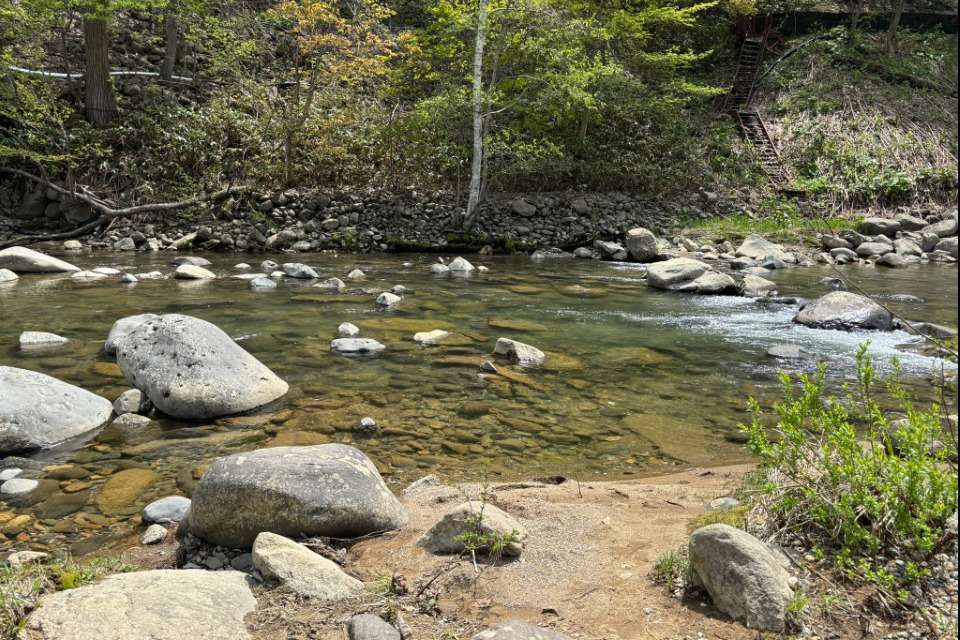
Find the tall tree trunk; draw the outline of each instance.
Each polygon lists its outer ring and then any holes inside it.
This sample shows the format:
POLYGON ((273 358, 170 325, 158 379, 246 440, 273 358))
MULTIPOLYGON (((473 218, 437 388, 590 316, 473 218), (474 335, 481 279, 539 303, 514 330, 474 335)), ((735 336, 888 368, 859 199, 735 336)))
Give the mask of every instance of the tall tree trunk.
POLYGON ((165 80, 170 80, 174 74, 177 51, 179 44, 179 20, 172 6, 168 14, 167 12, 165 23, 165 48, 163 64, 160 73, 160 77, 165 80))
POLYGON ((849 0, 850 12, 850 18, 849 31, 852 36, 858 31, 859 21, 863 11, 863 0, 849 0))
POLYGON ((85 17, 83 21, 84 38, 86 54, 85 93, 85 107, 87 118, 92 124, 101 126, 111 123, 118 115, 116 99, 110 77, 109 58, 109 31, 106 17, 85 17))
POLYGON ((894 55, 897 51, 898 47, 897 40, 897 35, 904 7, 904 0, 896 0, 894 7, 894 12, 889 26, 887 31, 886 40, 886 50, 889 55, 894 55))
POLYGON ((477 207, 479 203, 482 183, 482 171, 484 156, 483 96, 482 78, 483 68, 483 54, 485 39, 488 0, 478 0, 478 9, 473 76, 473 153, 471 169, 471 177, 466 212, 463 224, 464 229, 470 230, 475 224, 477 216, 477 207))

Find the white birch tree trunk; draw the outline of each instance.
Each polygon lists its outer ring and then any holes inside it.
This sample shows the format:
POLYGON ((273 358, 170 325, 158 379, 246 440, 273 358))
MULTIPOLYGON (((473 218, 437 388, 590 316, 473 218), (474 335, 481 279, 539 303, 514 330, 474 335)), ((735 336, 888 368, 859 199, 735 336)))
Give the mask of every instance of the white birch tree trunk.
POLYGON ((471 170, 471 176, 467 206, 463 226, 467 230, 471 229, 476 222, 478 206, 481 192, 484 156, 483 95, 482 79, 483 73, 483 57, 486 29, 487 13, 489 0, 478 0, 478 10, 474 59, 473 82, 473 152, 471 170))

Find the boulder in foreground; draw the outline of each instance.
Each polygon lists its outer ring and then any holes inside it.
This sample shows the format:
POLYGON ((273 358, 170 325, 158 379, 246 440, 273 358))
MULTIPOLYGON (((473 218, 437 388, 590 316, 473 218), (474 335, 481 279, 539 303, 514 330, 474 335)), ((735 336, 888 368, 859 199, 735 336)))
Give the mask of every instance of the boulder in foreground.
POLYGON ((267 448, 233 455, 217 460, 203 476, 193 493, 189 521, 189 532, 213 543, 231 547, 249 547, 260 533, 266 531, 288 536, 324 536, 348 538, 404 527, 408 519, 407 513, 384 483, 374 464, 358 449, 344 444, 325 444, 312 446, 267 448))
POLYGON ((156 408, 171 416, 184 419, 203 419, 240 413, 269 403, 287 394, 288 385, 215 325, 195 317, 177 314, 169 314, 143 322, 118 343, 117 362, 129 382, 144 392, 156 408))
POLYGON ((38 372, 0 365, 0 453, 50 448, 71 438, 98 428, 108 421, 112 412, 112 403, 107 399, 75 386, 38 372))
POLYGON ((338 601, 354 595, 363 589, 363 583, 343 572, 336 563, 285 537, 269 532, 262 532, 256 537, 252 550, 252 563, 265 579, 277 582, 284 588, 301 595, 325 601, 338 601))
POLYGON ((828 329, 854 330, 863 329, 888 331, 893 329, 893 319, 891 313, 871 299, 861 295, 845 291, 833 291, 807 304, 794 318, 794 322, 815 328, 828 329))
POLYGON ((154 570, 112 575, 95 584, 57 592, 44 597, 39 606, 29 617, 20 637, 26 640, 128 640, 136 639, 171 640, 197 639, 208 640, 246 640, 251 637, 243 621, 244 616, 255 609, 256 601, 248 585, 245 574, 235 571, 154 570))
POLYGON ((148 313, 144 313, 125 317, 118 320, 112 325, 104 345, 104 350, 107 354, 116 355, 118 342, 144 322, 158 318, 158 314, 148 313))
POLYGON ((72 272, 81 271, 78 267, 59 259, 25 247, 14 246, 0 251, 0 268, 5 268, 18 274, 23 273, 43 273, 72 272))
POLYGON ((689 542, 689 558, 695 581, 704 587, 719 610, 752 628, 781 632, 785 626, 787 605, 792 597, 789 575, 779 560, 765 544, 745 531, 723 524, 714 524, 697 529, 691 536, 689 542))
POLYGON ((473 636, 472 640, 571 640, 569 636, 525 622, 517 620, 513 620, 498 624, 473 636))

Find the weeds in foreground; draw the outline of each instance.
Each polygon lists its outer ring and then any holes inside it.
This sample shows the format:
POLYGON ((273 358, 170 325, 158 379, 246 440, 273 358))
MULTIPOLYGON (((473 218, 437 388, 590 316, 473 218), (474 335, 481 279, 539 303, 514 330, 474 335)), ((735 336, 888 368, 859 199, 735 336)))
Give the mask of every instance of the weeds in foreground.
POLYGON ((944 432, 938 405, 918 409, 900 384, 896 361, 893 375, 885 381, 887 389, 898 402, 903 418, 883 412, 875 399, 877 380, 865 343, 857 354, 857 383, 842 400, 824 395, 825 366, 796 380, 781 373, 785 399, 774 406, 777 421, 773 438, 768 434, 766 417, 755 400, 750 402, 755 419, 743 428, 750 437, 749 448, 761 461, 757 474, 759 506, 770 533, 800 536, 819 557, 829 560, 840 574, 852 582, 874 586, 881 601, 889 605, 907 598, 907 588, 925 575, 924 563, 936 550, 945 520, 957 509, 957 469, 948 463, 948 447, 942 446, 944 432))
POLYGON ((685 581, 687 572, 689 568, 689 558, 683 550, 669 550, 659 555, 655 561, 652 576, 655 583, 666 585, 671 588, 685 581))
POLYGON ((714 511, 708 511, 690 520, 687 525, 688 534, 702 527, 714 524, 725 524, 737 528, 746 530, 747 526, 747 512, 748 510, 746 506, 738 506, 731 509, 727 509, 714 511))
POLYGON ((776 197, 763 201, 756 215, 740 214, 695 221, 687 228, 725 237, 744 237, 751 234, 758 234, 785 241, 796 241, 808 236, 810 231, 837 233, 842 230, 856 227, 860 220, 856 218, 848 218, 840 216, 811 218, 803 215, 800 211, 795 200, 776 197))
POLYGON ((15 638, 22 626, 27 615, 35 608, 40 597, 47 593, 80 587, 106 575, 134 570, 136 568, 114 559, 98 559, 84 563, 79 563, 69 557, 54 559, 46 563, 29 562, 20 566, 0 565, 0 639, 15 638))

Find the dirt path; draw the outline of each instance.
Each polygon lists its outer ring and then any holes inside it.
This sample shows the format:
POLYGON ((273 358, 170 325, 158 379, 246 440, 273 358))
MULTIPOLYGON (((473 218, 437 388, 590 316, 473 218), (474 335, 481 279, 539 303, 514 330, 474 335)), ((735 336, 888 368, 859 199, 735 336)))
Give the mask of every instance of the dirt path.
POLYGON ((425 488, 403 499, 411 515, 410 525, 400 532, 353 545, 346 568, 369 584, 387 585, 393 575, 401 575, 412 591, 435 574, 441 574, 432 585, 439 594, 436 608, 428 613, 417 612, 412 595, 404 600, 369 594, 363 600, 334 608, 318 607, 281 594, 262 592, 260 608, 251 623, 260 638, 344 638, 343 625, 352 613, 365 610, 383 613, 390 608, 401 611, 418 638, 468 638, 476 630, 496 621, 517 618, 555 628, 578 638, 599 640, 715 637, 731 640, 756 637, 738 624, 729 622, 699 601, 683 602, 669 596, 665 588, 653 583, 650 576, 657 555, 685 544, 688 522, 704 512, 704 502, 724 494, 750 467, 743 465, 629 481, 546 484, 517 482, 490 486, 491 502, 519 519, 529 533, 522 559, 486 569, 476 580, 472 563, 466 559, 451 566, 450 558, 433 556, 415 545, 420 536, 436 522, 446 509, 480 493, 480 485, 425 488))

